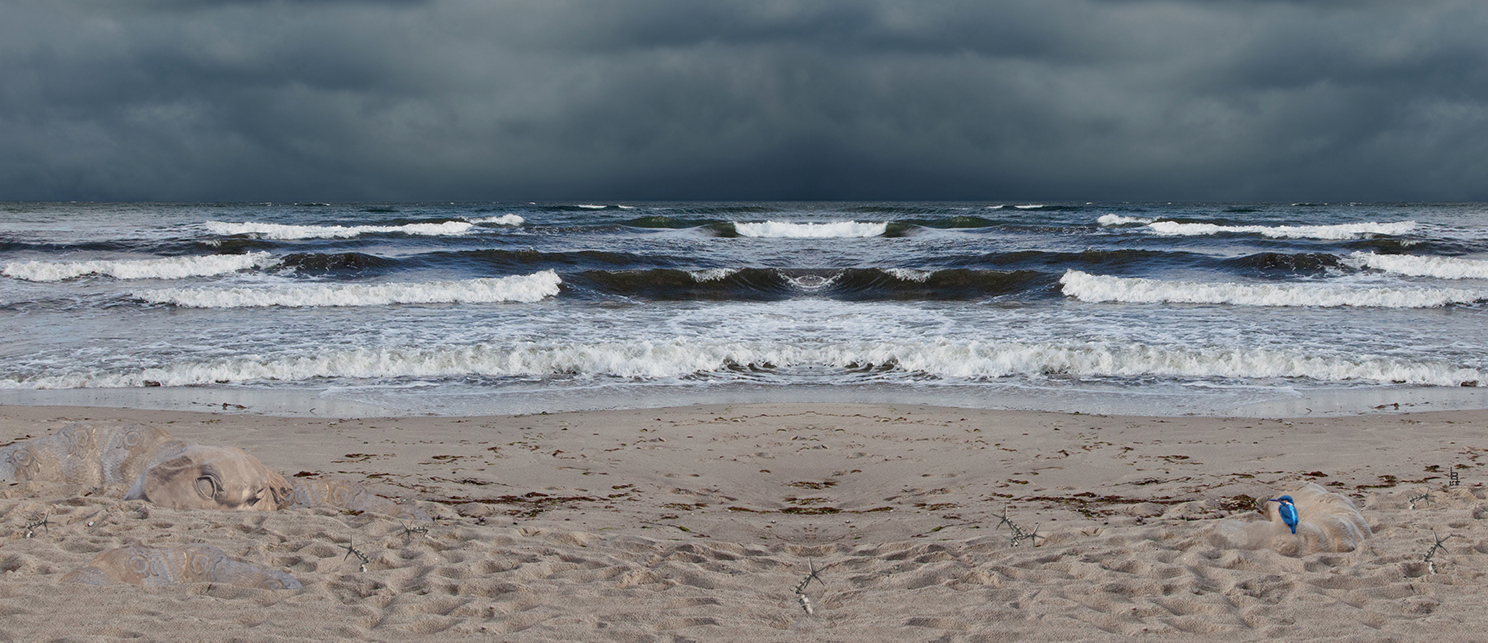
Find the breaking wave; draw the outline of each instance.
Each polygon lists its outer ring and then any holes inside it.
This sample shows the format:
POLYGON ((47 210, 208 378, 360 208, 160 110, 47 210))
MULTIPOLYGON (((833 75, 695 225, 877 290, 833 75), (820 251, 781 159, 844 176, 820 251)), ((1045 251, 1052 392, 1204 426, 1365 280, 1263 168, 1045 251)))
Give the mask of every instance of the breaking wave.
POLYGON ((1271 238, 1287 238, 1333 240, 1346 240, 1359 238, 1368 235, 1404 235, 1416 230, 1417 223, 1413 221, 1382 223, 1376 222, 1307 226, 1273 226, 1253 225, 1235 226, 1218 224, 1165 221, 1148 218, 1106 214, 1097 219, 1098 225, 1110 227, 1141 225, 1160 236, 1200 236, 1226 233, 1237 234, 1258 234, 1271 238))
POLYGON ((664 342, 552 343, 480 344, 426 348, 363 348, 331 351, 316 355, 262 361, 244 358, 181 364, 126 373, 94 372, 0 381, 0 388, 60 388, 178 386, 265 381, 302 381, 316 378, 565 377, 611 377, 653 380, 705 375, 754 377, 777 369, 810 367, 840 378, 866 374, 877 376, 893 372, 940 378, 977 379, 1012 377, 1153 377, 1253 379, 1304 379, 1333 382, 1356 381, 1443 386, 1476 385, 1488 378, 1482 371, 1445 364, 1378 357, 1322 357, 1302 351, 1249 348, 1202 348, 1097 344, 952 342, 943 338, 917 342, 853 343, 807 346, 779 343, 706 342, 678 340, 664 342))
POLYGON ((417 223, 393 226, 377 226, 373 225, 351 226, 333 225, 329 226, 293 225, 248 222, 242 223, 231 223, 211 221, 205 224, 210 233, 222 235, 256 235, 266 239, 283 240, 338 238, 351 238, 366 234, 386 234, 397 233, 422 236, 458 236, 467 234, 475 229, 475 224, 467 221, 450 221, 439 223, 417 223))
POLYGON ((0 273, 7 277, 36 282, 56 282, 88 275, 108 276, 118 279, 178 279, 226 274, 248 269, 272 266, 278 262, 267 252, 252 252, 247 254, 224 255, 187 256, 139 260, 105 260, 66 262, 32 261, 9 263, 0 273))
POLYGON ((396 304, 531 302, 558 295, 562 281, 554 271, 549 270, 527 275, 439 282, 366 284, 331 284, 304 286, 166 289, 134 292, 132 296, 147 302, 199 308, 228 308, 277 306, 294 307, 378 306, 396 304))
POLYGON ((715 300, 770 301, 805 296, 852 301, 972 300, 1009 294, 1052 281, 1052 276, 1034 271, 1003 271, 956 269, 932 270, 898 269, 837 269, 715 268, 689 271, 666 269, 609 271, 603 270, 586 271, 574 276, 576 285, 609 294, 664 300, 715 300))
POLYGON ((696 282, 703 283, 719 281, 723 280, 739 272, 739 269, 721 268, 708 269, 687 272, 696 282))
POLYGON ((886 233, 889 225, 884 222, 866 222, 798 223, 767 221, 759 223, 734 222, 733 227, 739 236, 762 238, 862 238, 880 236, 886 233))
POLYGON ((1488 279, 1488 261, 1456 258, 1407 255, 1381 255, 1373 253, 1355 252, 1348 256, 1345 261, 1355 266, 1410 276, 1432 277, 1442 279, 1488 279))
POLYGON ((1152 224, 1155 220, 1150 218, 1134 217, 1112 214, 1105 214, 1097 219, 1097 223, 1102 226, 1117 226, 1139 224, 1152 224))
POLYGON ((1069 269, 1060 280, 1063 294, 1088 302, 1227 304, 1254 306, 1277 306, 1427 308, 1476 302, 1488 298, 1488 293, 1458 289, 1407 288, 1333 286, 1317 284, 1246 284, 1226 282, 1207 283, 1093 275, 1069 269))
POLYGON ((467 219, 470 223, 483 224, 489 224, 507 226, 519 226, 525 223, 525 219, 519 215, 513 214, 505 214, 505 215, 467 219))

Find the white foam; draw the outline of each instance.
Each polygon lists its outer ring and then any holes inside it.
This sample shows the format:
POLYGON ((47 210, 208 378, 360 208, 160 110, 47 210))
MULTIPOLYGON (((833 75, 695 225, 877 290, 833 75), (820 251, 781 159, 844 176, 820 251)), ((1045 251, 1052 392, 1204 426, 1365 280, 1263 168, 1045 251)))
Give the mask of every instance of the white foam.
POLYGON ((462 221, 452 221, 440 223, 419 223, 394 226, 311 226, 245 222, 233 223, 210 221, 205 224, 208 230, 214 234, 229 235, 254 234, 268 239, 285 240, 327 238, 350 238, 365 234, 386 233, 397 233, 422 236, 458 236, 470 233, 476 227, 473 223, 462 221))
POLYGON ((836 369, 843 374, 866 367, 893 366, 893 370, 951 379, 980 379, 1016 376, 1225 378, 1230 379, 1302 378, 1329 382, 1358 381, 1443 386, 1488 381, 1488 373, 1441 363, 1417 362, 1381 357, 1321 357, 1309 352, 1252 348, 1206 348, 1088 343, 1006 343, 954 342, 942 339, 885 343, 853 342, 824 345, 692 341, 681 340, 566 344, 519 342, 419 348, 369 348, 332 350, 319 354, 268 360, 238 359, 180 364, 125 373, 94 372, 0 381, 0 388, 140 387, 149 382, 170 386, 206 385, 219 382, 300 381, 318 378, 453 378, 473 376, 518 377, 615 377, 654 380, 709 374, 730 377, 738 367, 836 369))
POLYGON ((1365 235, 1397 235, 1408 234, 1416 228, 1416 222, 1412 221, 1385 223, 1372 222, 1348 224, 1309 226, 1229 226, 1205 223, 1184 223, 1169 221, 1155 221, 1146 226, 1154 233, 1164 236, 1196 236, 1226 233, 1258 234, 1271 238, 1301 238, 1327 240, 1341 240, 1358 238, 1365 235))
POLYGON ((266 251, 237 255, 186 256, 139 260, 104 260, 69 262, 27 261, 7 264, 0 274, 17 279, 40 282, 55 282, 92 274, 112 277, 118 279, 177 279, 225 274, 274 264, 278 262, 266 251))
POLYGON ((530 302, 558 295, 561 279, 553 270, 528 275, 438 282, 366 284, 327 284, 307 286, 165 289, 134 292, 133 296, 148 302, 200 308, 227 308, 276 306, 301 307, 376 306, 396 304, 530 302))
POLYGON ((814 274, 791 275, 779 273, 789 284, 798 289, 809 292, 815 292, 831 286, 839 280, 843 273, 839 272, 826 276, 814 274))
POLYGON ((733 227, 741 236, 761 238, 861 238, 879 236, 887 231, 887 222, 865 222, 799 223, 767 221, 761 223, 735 222, 733 227))
POLYGON ((1105 226, 1114 226, 1140 224, 1152 224, 1156 219, 1137 217, 1131 217, 1113 214, 1105 214, 1097 219, 1098 225, 1105 226))
POLYGON ((1488 292, 1453 289, 1336 286, 1320 284, 1261 284, 1255 283, 1166 281, 1149 279, 1091 275, 1080 271, 1069 270, 1061 278, 1063 294, 1088 302, 1223 304, 1255 306, 1283 306, 1425 308, 1438 307, 1456 303, 1471 303, 1488 298, 1488 292))
POLYGON ((576 206, 583 209, 604 209, 608 207, 606 205, 584 204, 580 204, 576 206))
POLYGON ((1355 252, 1344 260, 1354 266, 1411 276, 1432 277, 1442 279, 1488 279, 1488 261, 1456 258, 1406 255, 1381 255, 1373 253, 1355 252))
POLYGON ((934 273, 934 271, 929 271, 897 268, 883 269, 882 271, 902 281, 910 281, 920 283, 926 282, 934 273))
POLYGON ((721 268, 714 268, 694 271, 690 271, 689 274, 695 281, 700 283, 723 280, 737 273, 739 269, 721 268))
POLYGON ((513 214, 506 214, 504 215, 479 218, 467 219, 468 222, 479 224, 490 224, 508 226, 519 226, 525 223, 525 219, 519 215, 513 214))
POLYGON ((1046 206, 1040 204, 1030 204, 1026 205, 1017 205, 1013 207, 1020 209, 1040 209, 1046 206))

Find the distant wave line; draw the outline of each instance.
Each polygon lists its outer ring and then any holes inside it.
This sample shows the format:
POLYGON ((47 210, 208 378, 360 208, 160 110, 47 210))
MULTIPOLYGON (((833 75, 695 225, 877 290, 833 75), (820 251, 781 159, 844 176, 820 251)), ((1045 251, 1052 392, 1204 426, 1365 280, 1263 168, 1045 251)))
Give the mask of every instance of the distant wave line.
POLYGON ((222 235, 241 235, 250 234, 276 240, 286 240, 332 238, 350 238, 368 234, 391 234, 396 233, 421 236, 460 236, 473 232, 476 224, 466 221, 450 221, 439 223, 418 223, 393 226, 378 226, 374 225, 346 226, 335 225, 327 226, 293 225, 248 222, 236 223, 210 221, 205 224, 210 233, 222 235))
POLYGON ((1258 234, 1271 238, 1301 238, 1325 240, 1341 240, 1354 239, 1366 235, 1403 235, 1414 231, 1417 226, 1416 221, 1406 221, 1385 223, 1377 222, 1307 226, 1268 226, 1256 225, 1234 226, 1206 223, 1189 223, 1107 214, 1096 219, 1098 224, 1106 227, 1140 225, 1160 236, 1201 236, 1225 233, 1258 234))
POLYGON ((1094 275, 1070 269, 1060 279, 1063 294, 1087 302, 1221 304, 1256 306, 1335 307, 1349 306, 1403 308, 1428 308, 1477 302, 1488 298, 1488 293, 1459 289, 1366 287, 1314 284, 1257 284, 1253 283, 1169 281, 1150 279, 1094 275))
POLYGON ((557 295, 562 281, 554 271, 548 270, 528 275, 435 282, 365 284, 329 284, 302 286, 161 289, 135 292, 132 296, 147 302, 199 308, 281 307, 330 307, 375 306, 400 304, 534 302, 557 295))

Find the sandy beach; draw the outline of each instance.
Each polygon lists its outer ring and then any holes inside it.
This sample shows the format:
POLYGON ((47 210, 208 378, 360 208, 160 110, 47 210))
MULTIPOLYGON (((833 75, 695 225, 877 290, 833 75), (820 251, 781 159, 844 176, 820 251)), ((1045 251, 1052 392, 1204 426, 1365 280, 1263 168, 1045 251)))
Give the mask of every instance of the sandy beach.
POLYGON ((0 445, 49 435, 73 421, 158 426, 186 442, 242 448, 285 476, 361 482, 383 496, 410 500, 435 519, 427 523, 329 508, 244 512, 170 510, 101 490, 56 483, 0 482, 0 640, 731 640, 1113 640, 1135 635, 1161 640, 1471 640, 1485 625, 1481 581, 1488 565, 1488 511, 1480 457, 1488 451, 1488 411, 1383 414, 1313 419, 1148 418, 887 405, 784 404, 711 406, 498 417, 434 417, 341 420, 77 407, 0 406, 0 445), (1264 520, 1256 503, 1312 482, 1353 499, 1374 534, 1353 552, 1295 555, 1224 547, 1212 534, 1222 520, 1264 520), (63 585, 61 577, 113 547, 210 544, 237 560, 291 574, 304 588, 273 591, 202 582, 153 587, 63 585))

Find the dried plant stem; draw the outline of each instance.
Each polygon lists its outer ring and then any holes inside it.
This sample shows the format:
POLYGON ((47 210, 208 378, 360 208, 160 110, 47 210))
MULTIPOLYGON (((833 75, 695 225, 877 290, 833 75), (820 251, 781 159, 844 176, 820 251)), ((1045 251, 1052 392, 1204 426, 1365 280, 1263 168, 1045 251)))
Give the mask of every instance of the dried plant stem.
POLYGON ((49 520, 49 515, 45 514, 40 518, 32 521, 26 524, 24 528, 26 531, 25 538, 32 538, 34 535, 34 531, 37 527, 41 527, 45 529, 49 536, 49 525, 52 524, 49 520))
POLYGON ((1433 573, 1437 573, 1436 563, 1434 557, 1437 552, 1447 552, 1442 544, 1456 534, 1450 534, 1445 537, 1439 537, 1433 531, 1435 542, 1422 559, 1428 566, 1429 570, 1433 573))
POLYGON ((804 591, 811 581, 815 580, 825 587, 825 582, 819 576, 820 571, 814 565, 814 561, 808 559, 810 572, 793 590, 798 599, 799 604, 808 615, 814 615, 814 611, 810 599, 805 595, 804 591))
POLYGON ((1034 546, 1038 546, 1038 539, 1042 537, 1038 532, 1037 524, 1032 531, 1026 530, 1019 525, 1010 520, 1007 516, 1007 508, 1005 508, 999 516, 1000 522, 997 528, 999 529, 1005 525, 1011 530, 1010 540, 1010 544, 1015 547, 1019 545, 1024 539, 1033 542, 1034 546))
POLYGON ((344 561, 355 555, 361 562, 359 567, 359 571, 366 572, 366 565, 370 563, 370 558, 354 547, 354 542, 350 540, 344 545, 336 545, 344 550, 348 553, 343 558, 344 561))

